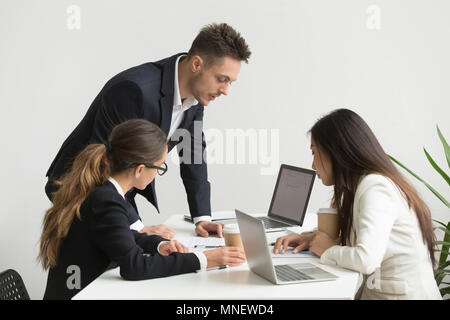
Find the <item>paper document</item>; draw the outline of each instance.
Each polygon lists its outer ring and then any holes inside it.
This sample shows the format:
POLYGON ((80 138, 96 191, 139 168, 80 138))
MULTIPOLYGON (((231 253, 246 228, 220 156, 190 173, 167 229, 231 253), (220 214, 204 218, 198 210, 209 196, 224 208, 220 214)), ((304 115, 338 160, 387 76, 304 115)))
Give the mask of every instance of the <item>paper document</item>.
POLYGON ((312 252, 308 251, 302 251, 298 253, 293 253, 293 248, 288 249, 285 253, 279 253, 277 254, 273 253, 273 246, 269 246, 269 249, 273 258, 308 258, 315 257, 315 256, 312 252))
MULTIPOLYGON (((236 211, 216 211, 211 213, 211 217, 213 221, 217 220, 221 220, 236 219, 235 212, 236 211)), ((187 220, 192 221, 192 219, 190 215, 189 214, 185 214, 184 217, 187 220)))
POLYGON ((189 248, 196 248, 215 247, 224 246, 225 244, 224 238, 219 238, 209 236, 211 237, 206 238, 202 237, 189 237, 175 238, 184 245, 189 248))

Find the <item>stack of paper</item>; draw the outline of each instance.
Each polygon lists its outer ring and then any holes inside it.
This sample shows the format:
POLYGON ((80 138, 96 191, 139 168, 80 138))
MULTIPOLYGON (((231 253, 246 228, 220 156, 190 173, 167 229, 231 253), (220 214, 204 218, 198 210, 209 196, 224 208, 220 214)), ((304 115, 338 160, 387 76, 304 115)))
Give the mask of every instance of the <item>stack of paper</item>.
POLYGON ((189 248, 213 248, 223 246, 225 245, 224 238, 219 238, 209 236, 211 237, 206 238, 202 237, 189 237, 175 238, 184 245, 189 248))

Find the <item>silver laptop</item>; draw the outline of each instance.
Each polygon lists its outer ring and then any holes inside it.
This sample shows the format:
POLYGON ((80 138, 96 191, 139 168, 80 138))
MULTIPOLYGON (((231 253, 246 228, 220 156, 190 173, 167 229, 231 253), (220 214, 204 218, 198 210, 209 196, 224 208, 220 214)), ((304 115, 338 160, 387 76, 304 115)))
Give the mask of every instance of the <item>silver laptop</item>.
POLYGON ((264 222, 265 229, 270 232, 281 230, 287 227, 297 226, 302 226, 313 185, 316 173, 312 170, 281 164, 276 184, 270 205, 268 215, 263 217, 257 217, 264 222))
POLYGON ((258 219, 242 212, 238 210, 235 210, 243 244, 249 267, 253 272, 275 284, 285 284, 309 282, 328 281, 337 279, 338 277, 310 263, 304 263, 273 265, 272 259, 269 246, 268 246, 263 223, 258 219))

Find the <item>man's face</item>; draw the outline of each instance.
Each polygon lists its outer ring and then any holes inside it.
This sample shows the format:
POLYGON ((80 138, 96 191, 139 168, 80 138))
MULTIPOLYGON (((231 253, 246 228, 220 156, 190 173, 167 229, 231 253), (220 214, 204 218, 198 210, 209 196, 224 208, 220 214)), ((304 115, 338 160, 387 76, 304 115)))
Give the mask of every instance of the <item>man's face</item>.
POLYGON ((191 91, 196 100, 206 107, 212 101, 213 101, 222 94, 227 95, 232 82, 236 81, 241 67, 241 63, 242 62, 230 57, 225 57, 220 59, 215 63, 206 68, 204 62, 200 59, 197 61, 193 61, 193 68, 196 68, 191 81, 191 91))

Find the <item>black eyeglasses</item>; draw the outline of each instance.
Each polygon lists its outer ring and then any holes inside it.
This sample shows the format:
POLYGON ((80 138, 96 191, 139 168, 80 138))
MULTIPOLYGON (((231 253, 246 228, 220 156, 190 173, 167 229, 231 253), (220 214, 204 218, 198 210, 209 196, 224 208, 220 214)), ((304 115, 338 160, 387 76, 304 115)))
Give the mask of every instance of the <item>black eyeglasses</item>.
POLYGON ((162 176, 163 175, 167 172, 168 168, 167 164, 166 163, 165 161, 163 164, 163 167, 153 166, 155 165, 143 164, 148 168, 158 169, 157 170, 158 175, 162 176))
MULTIPOLYGON (((154 169, 158 169, 157 170, 158 175, 162 176, 163 175, 167 172, 168 168, 168 167, 165 161, 163 164, 163 167, 156 166, 149 164, 143 163, 144 166, 148 168, 154 169)), ((132 168, 136 167, 140 164, 133 164, 128 167, 132 168)))

